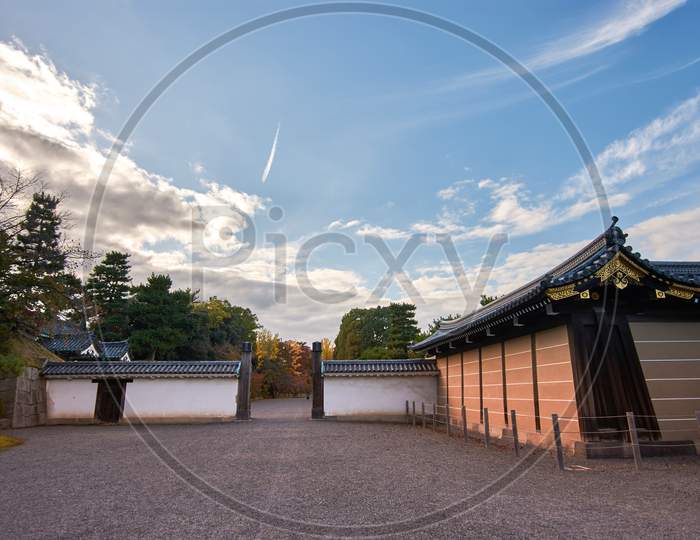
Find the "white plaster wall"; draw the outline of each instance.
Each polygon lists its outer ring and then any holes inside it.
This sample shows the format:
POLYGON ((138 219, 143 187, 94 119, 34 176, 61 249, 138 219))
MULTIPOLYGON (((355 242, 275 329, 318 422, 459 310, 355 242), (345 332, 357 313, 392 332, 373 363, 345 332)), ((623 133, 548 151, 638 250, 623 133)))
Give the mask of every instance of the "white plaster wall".
POLYGON ((177 420, 235 417, 238 386, 238 379, 230 378, 201 378, 162 379, 136 379, 126 385, 126 392, 123 418, 151 420, 177 420))
POLYGON ((88 379, 50 379, 46 381, 47 405, 47 420, 72 419, 94 419, 97 390, 97 384, 88 379))
POLYGON ((325 376, 324 381, 324 412, 326 416, 363 416, 367 417, 396 416, 405 415, 405 400, 416 401, 418 410, 422 401, 428 404, 437 403, 437 376, 385 376, 363 377, 349 377, 325 376))

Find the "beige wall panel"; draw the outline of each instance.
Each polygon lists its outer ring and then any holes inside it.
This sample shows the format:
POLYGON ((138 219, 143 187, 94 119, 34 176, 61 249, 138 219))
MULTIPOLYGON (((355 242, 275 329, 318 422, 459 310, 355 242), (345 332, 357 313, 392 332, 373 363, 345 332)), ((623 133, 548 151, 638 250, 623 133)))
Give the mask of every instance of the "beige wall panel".
POLYGON ((561 326, 539 332, 536 335, 536 345, 537 349, 555 346, 559 345, 563 343, 568 343, 568 335, 566 325, 561 326))
POLYGON ((700 322, 676 322, 672 323, 664 322, 630 322, 630 328, 634 340, 697 340, 700 335, 700 322))
POLYGON ((683 380, 670 378, 663 380, 647 380, 647 385, 651 396, 658 398, 689 398, 700 397, 700 380, 687 379, 683 380))
POLYGON ((539 403, 542 428, 543 433, 551 431, 551 414, 556 413, 560 418, 560 426, 564 444, 569 445, 580 438, 571 360, 566 326, 561 326, 556 328, 537 333, 536 338, 539 403))
POLYGON ((687 361, 656 361, 642 360, 642 367, 644 374, 647 379, 669 378, 700 378, 700 359, 692 359, 687 361))
POLYGON ((635 340, 636 349, 640 359, 690 359, 700 357, 700 342, 648 342, 635 340))
POLYGON ((697 429, 693 430, 692 425, 696 410, 700 410, 700 323, 656 322, 631 322, 630 327, 654 409, 664 440, 700 439, 697 429))

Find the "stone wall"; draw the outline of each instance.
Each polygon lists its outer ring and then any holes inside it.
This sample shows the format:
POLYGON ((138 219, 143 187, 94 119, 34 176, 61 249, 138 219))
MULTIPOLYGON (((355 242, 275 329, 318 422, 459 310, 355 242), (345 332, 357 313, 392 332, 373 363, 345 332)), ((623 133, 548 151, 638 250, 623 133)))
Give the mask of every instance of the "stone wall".
POLYGON ((27 367, 19 377, 0 379, 0 399, 3 404, 3 415, 10 420, 11 427, 16 428, 42 425, 46 423, 46 397, 44 381, 40 378, 38 368, 27 367))

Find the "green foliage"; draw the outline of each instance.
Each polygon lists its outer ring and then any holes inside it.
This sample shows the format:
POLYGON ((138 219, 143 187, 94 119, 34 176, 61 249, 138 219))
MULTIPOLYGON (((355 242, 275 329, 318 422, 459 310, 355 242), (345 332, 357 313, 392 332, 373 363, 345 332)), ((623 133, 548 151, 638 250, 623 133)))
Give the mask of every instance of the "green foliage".
POLYGON ((131 284, 129 254, 112 251, 107 253, 101 262, 93 268, 86 285, 86 291, 93 301, 97 311, 97 321, 102 339, 109 341, 114 341, 124 339, 128 336, 128 301, 131 284))
POLYGON ((222 300, 212 296, 208 301, 195 304, 195 311, 205 314, 206 320, 206 328, 209 334, 210 343, 217 356, 226 357, 237 356, 241 343, 246 342, 254 343, 256 339, 256 332, 260 326, 257 317, 250 309, 232 305, 226 300, 222 300))
POLYGON ((418 335, 417 323, 415 319, 415 306, 411 304, 393 303, 388 306, 364 309, 360 308, 354 308, 344 315, 335 342, 335 359, 365 359, 404 358, 409 355, 408 346, 415 340, 418 335))
POLYGON ((25 366, 25 362, 18 355, 11 353, 7 353, 5 354, 0 354, 0 379, 19 376, 22 372, 25 366))
POLYGON ((193 294, 188 290, 171 291, 172 281, 169 276, 152 274, 145 283, 133 288, 133 297, 129 307, 129 314, 131 334, 130 345, 136 357, 154 360, 164 360, 194 333, 192 314, 193 294))
POLYGON ((491 296, 483 294, 481 295, 480 304, 481 306, 485 306, 496 300, 499 297, 495 296, 491 296))
POLYGON ((32 201, 13 236, 0 231, 0 293, 1 300, 0 334, 20 332, 34 334, 42 323, 48 320, 60 311, 71 307, 71 299, 75 278, 66 271, 66 262, 69 250, 63 242, 62 231, 63 220, 57 209, 61 199, 44 192, 34 194, 32 201))

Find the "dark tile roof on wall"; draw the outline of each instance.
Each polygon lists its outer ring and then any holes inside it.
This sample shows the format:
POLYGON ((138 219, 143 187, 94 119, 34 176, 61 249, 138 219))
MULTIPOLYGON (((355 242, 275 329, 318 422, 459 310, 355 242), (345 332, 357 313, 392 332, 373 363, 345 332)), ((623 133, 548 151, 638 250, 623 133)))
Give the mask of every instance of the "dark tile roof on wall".
POLYGON ((435 360, 425 359, 401 359, 399 360, 344 360, 326 361, 322 362, 322 372, 324 376, 385 376, 418 375, 433 375, 439 373, 435 360))
POLYGON ((218 377, 238 377, 240 370, 240 361, 140 361, 128 362, 87 361, 76 361, 72 362, 47 362, 42 371, 42 375, 47 378, 97 378, 114 377, 118 378, 149 377, 199 377, 203 378, 218 377))

